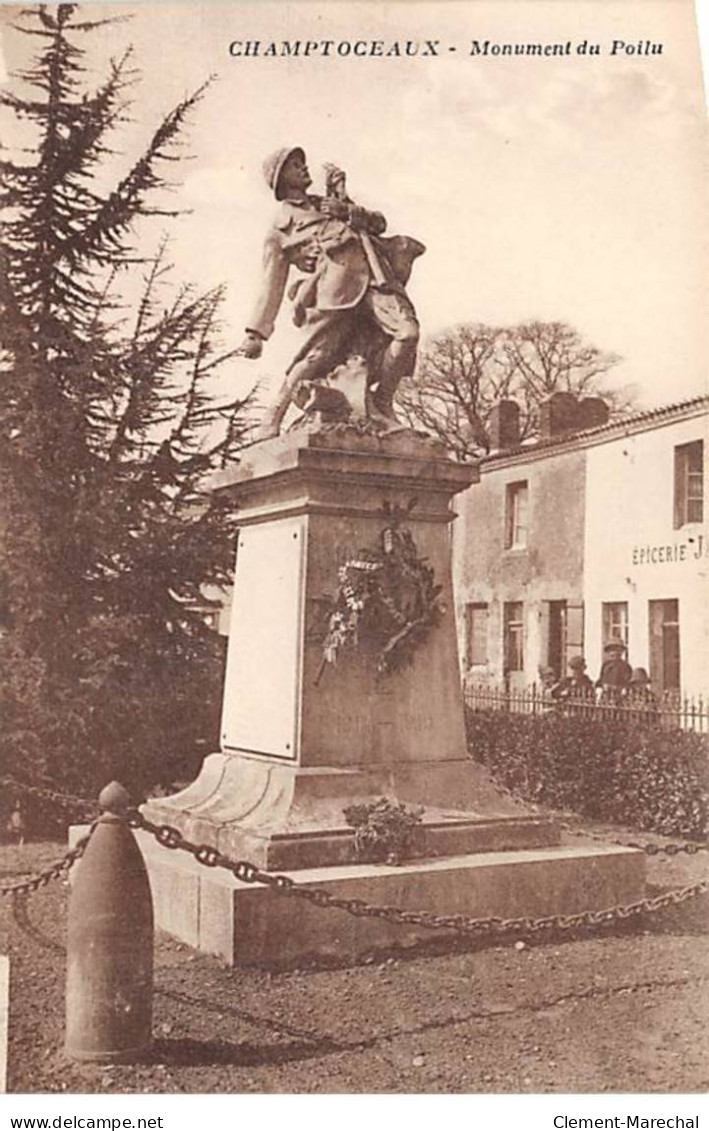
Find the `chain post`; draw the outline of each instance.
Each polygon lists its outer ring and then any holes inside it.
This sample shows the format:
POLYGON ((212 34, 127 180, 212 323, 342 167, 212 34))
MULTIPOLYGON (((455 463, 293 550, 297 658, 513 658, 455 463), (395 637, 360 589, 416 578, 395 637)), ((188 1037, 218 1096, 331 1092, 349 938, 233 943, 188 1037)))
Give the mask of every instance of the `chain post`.
POLYGON ((70 1058, 101 1063, 133 1062, 144 1056, 151 1047, 153 980, 153 910, 149 881, 141 853, 130 828, 130 797, 123 787, 115 781, 104 788, 98 798, 102 812, 78 866, 69 903, 65 1049, 70 1058))

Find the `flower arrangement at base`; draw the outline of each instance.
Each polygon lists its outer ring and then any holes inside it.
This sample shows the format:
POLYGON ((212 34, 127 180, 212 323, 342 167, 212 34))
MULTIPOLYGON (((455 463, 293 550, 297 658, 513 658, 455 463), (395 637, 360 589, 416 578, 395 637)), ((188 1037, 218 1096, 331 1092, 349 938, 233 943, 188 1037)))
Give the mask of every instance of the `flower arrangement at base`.
POLYGON ((408 807, 402 803, 392 802, 388 798, 382 797, 373 801, 354 804, 344 809, 343 814, 348 825, 354 829, 354 844, 356 857, 363 862, 383 862, 398 864, 412 855, 415 847, 416 833, 422 822, 424 810, 422 806, 408 807))

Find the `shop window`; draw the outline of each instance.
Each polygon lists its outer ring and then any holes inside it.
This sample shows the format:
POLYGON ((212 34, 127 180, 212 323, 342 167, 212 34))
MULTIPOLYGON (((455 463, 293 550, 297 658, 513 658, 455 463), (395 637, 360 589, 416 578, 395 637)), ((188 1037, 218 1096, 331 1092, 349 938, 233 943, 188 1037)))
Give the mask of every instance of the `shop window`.
POLYGON ((527 480, 508 484, 506 490, 506 502, 505 515, 506 519, 505 538, 505 544, 507 548, 522 548, 527 545, 528 527, 528 487, 527 480))
POLYGON ((488 605, 484 603, 471 603, 466 605, 466 652, 465 661, 468 668, 475 666, 486 665, 488 661, 488 605))
POLYGON ((604 646, 612 639, 620 639, 628 648, 628 602, 608 602, 602 604, 602 642, 604 646))
POLYGON ((674 527, 678 528, 686 524, 703 522, 703 490, 704 472, 703 468, 704 456, 702 439, 675 447, 675 458, 674 527))

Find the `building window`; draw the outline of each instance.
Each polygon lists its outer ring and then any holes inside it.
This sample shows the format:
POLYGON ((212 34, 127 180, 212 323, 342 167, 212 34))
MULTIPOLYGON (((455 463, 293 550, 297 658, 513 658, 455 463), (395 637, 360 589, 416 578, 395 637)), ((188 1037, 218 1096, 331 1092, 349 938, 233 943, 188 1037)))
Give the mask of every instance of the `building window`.
POLYGON ((649 601, 649 664, 651 681, 656 690, 665 691, 680 691, 680 647, 679 602, 675 599, 649 601))
POLYGON ((681 445, 675 447, 675 503, 674 526, 678 528, 686 524, 703 522, 703 440, 698 440, 693 442, 681 445))
POLYGON ((504 604, 504 645, 505 667, 506 672, 522 672, 524 667, 524 646, 523 602, 509 602, 504 604))
POLYGON ((620 639, 628 648, 628 604, 624 602, 610 602, 602 604, 602 642, 604 646, 612 639, 620 639))
POLYGON ((557 679, 565 674, 567 665, 567 601, 549 601, 547 664, 553 671, 557 679))
POLYGON ((466 605, 466 652, 465 659, 467 668, 488 664, 488 605, 484 603, 472 603, 466 605))
POLYGON ((506 521, 505 542, 506 548, 521 548, 527 546, 528 524, 528 487, 527 480, 508 484, 506 490, 506 521))

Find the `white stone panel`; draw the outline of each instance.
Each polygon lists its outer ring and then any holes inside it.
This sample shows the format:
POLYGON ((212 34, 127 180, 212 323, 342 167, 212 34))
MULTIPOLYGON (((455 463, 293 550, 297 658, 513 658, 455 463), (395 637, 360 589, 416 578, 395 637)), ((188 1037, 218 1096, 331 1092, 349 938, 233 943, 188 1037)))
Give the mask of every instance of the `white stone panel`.
POLYGON ((222 748, 226 751, 238 750, 293 759, 297 753, 297 741, 302 615, 304 519, 297 518, 243 528, 239 535, 222 723, 222 748))

